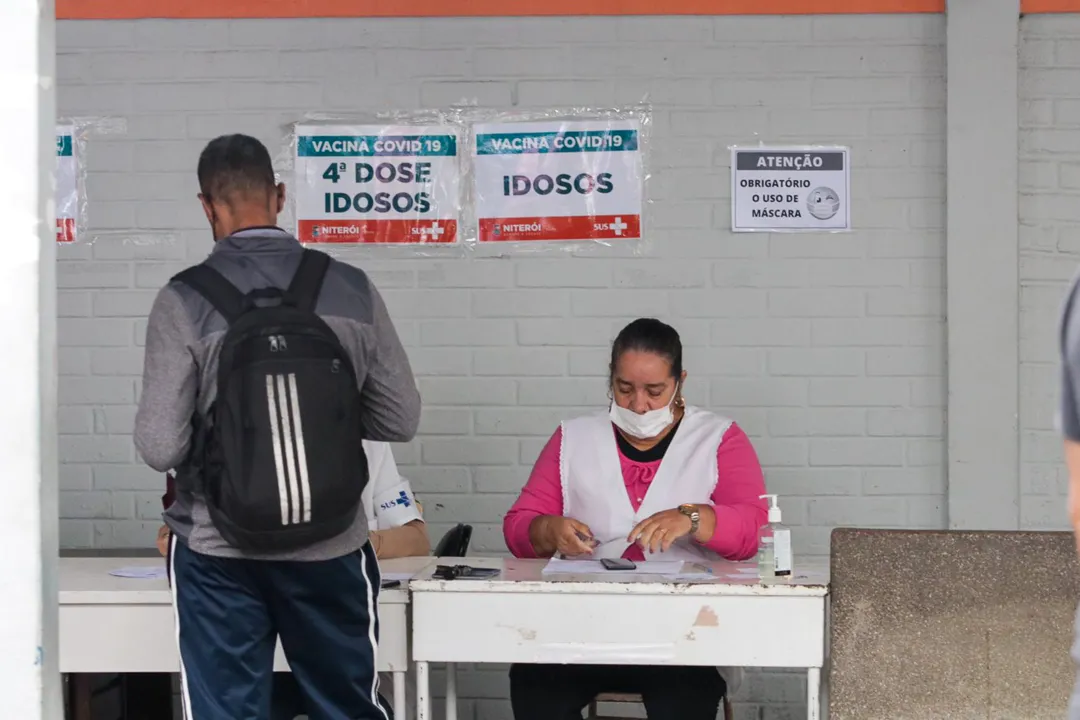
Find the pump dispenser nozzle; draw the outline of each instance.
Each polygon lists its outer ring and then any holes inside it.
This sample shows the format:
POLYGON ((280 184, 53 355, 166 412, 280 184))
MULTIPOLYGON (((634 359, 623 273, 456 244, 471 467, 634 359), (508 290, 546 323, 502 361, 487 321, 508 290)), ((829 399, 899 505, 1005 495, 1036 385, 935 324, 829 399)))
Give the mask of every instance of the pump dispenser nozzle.
POLYGON ((782 515, 781 510, 778 505, 778 495, 774 494, 766 494, 759 496, 759 499, 767 499, 769 503, 768 514, 768 523, 780 523, 782 519, 782 515))

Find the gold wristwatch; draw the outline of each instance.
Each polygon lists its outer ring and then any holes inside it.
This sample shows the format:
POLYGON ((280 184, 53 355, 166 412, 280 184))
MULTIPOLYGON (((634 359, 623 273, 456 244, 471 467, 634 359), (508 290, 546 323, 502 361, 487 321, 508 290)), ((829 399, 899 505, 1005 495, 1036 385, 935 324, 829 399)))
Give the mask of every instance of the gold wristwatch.
POLYGON ((696 505, 690 504, 683 504, 678 507, 678 511, 690 519, 692 524, 691 523, 690 536, 696 535, 699 529, 700 513, 696 505))

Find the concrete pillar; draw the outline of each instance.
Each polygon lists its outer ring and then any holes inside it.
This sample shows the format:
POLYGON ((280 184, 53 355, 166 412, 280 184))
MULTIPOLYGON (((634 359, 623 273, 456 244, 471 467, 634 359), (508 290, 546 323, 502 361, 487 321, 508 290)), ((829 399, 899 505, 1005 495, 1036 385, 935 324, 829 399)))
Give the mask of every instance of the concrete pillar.
POLYGON ((948 466, 950 528, 1010 530, 1019 528, 1018 341, 1018 58, 1019 0, 947 0, 947 175, 948 466))
POLYGON ((57 520, 55 231, 53 216, 53 170, 55 163, 55 12, 53 0, 1 0, 0 25, 5 29, 0 51, 0 216, 3 220, 3 249, 0 259, 0 413, 0 565, 0 706, 3 717, 22 720, 57 720, 62 717, 57 652, 57 520))

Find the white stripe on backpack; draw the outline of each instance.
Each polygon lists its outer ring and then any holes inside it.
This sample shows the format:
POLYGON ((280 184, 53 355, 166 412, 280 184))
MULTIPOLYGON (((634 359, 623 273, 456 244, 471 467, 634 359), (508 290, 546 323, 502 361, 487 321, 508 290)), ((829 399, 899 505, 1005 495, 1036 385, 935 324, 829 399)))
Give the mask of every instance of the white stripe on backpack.
POLYGON ((266 385, 271 434, 283 525, 311 522, 310 491, 308 469, 298 391, 295 374, 266 376, 266 385))

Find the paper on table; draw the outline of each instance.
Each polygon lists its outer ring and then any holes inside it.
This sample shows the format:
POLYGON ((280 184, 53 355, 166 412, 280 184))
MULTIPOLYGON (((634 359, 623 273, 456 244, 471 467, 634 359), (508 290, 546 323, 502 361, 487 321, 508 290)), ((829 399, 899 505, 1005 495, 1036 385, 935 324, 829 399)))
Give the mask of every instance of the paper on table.
POLYGON ((644 576, 642 575, 672 577, 680 575, 683 565, 683 561, 649 561, 637 562, 635 570, 621 570, 613 571, 605 569, 599 560, 572 560, 552 558, 543 570, 543 574, 609 574, 613 576, 644 576))
POLYGON ((693 562, 688 562, 683 564, 682 569, 675 579, 682 581, 707 580, 715 579, 715 575, 710 567, 706 565, 693 562))
POLYGON ((117 569, 109 572, 110 575, 118 577, 138 579, 146 579, 165 578, 167 575, 165 566, 132 566, 117 569))
POLYGON ((719 573, 730 580, 739 581, 758 580, 758 568, 756 563, 742 564, 732 567, 723 567, 719 573))

